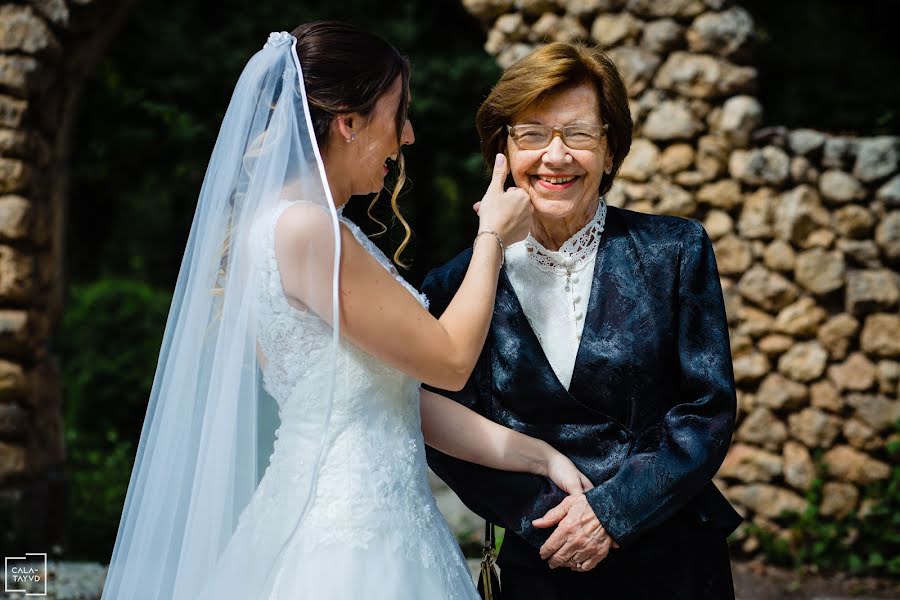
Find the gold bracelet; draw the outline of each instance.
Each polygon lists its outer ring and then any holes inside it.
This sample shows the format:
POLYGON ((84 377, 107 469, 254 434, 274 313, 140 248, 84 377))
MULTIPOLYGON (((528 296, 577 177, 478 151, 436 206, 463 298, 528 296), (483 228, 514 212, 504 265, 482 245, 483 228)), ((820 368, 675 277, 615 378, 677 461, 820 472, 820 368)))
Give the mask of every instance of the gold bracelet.
POLYGON ((500 248, 501 256, 501 262, 500 267, 503 267, 505 260, 504 249, 504 245, 502 240, 498 233, 489 229, 485 229, 487 230, 482 230, 477 233, 473 242, 473 250, 477 241, 478 237, 484 234, 490 234, 496 237, 500 248))

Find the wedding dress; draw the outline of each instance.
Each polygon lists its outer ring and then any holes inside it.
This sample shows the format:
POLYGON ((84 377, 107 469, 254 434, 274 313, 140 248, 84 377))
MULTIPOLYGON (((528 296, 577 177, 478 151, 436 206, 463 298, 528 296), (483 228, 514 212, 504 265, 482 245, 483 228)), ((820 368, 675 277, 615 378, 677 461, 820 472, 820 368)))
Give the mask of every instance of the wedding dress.
POLYGON ((313 127, 296 38, 287 32, 272 32, 262 49, 250 58, 235 87, 205 175, 174 293, 141 436, 102 596, 103 600, 363 600, 477 599, 463 556, 429 491, 419 412, 418 382, 348 343, 339 331, 340 226, 350 228, 357 240, 420 300, 424 302, 357 227, 339 215, 333 201, 313 127), (303 248, 303 285, 322 293, 326 319, 291 306, 285 297, 274 252, 274 227, 290 204, 283 197, 301 199, 319 209, 315 242, 303 248), (271 446, 272 430, 263 421, 270 395, 277 402, 280 421, 271 446))
MULTIPOLYGON (((342 339, 337 357, 338 373, 328 437, 309 509, 276 560, 260 600, 313 599, 381 600, 478 599, 472 579, 459 547, 437 507, 429 487, 419 409, 419 382, 342 339)), ((297 466, 297 456, 303 456, 306 423, 318 421, 319 397, 327 382, 316 380, 323 371, 307 367, 327 358, 333 329, 314 313, 291 306, 284 295, 274 249, 274 224, 292 202, 282 202, 269 217, 262 219, 256 234, 266 260, 259 293, 259 346, 266 359, 263 375, 265 389, 277 400, 281 422, 268 468, 242 516, 211 584, 213 589, 205 598, 226 598, 234 577, 241 577, 241 556, 271 542, 253 534, 270 528, 263 521, 293 523, 297 507, 285 503, 297 466)), ((406 282, 380 250, 350 220, 339 217, 365 249, 426 307, 427 299, 406 282)))

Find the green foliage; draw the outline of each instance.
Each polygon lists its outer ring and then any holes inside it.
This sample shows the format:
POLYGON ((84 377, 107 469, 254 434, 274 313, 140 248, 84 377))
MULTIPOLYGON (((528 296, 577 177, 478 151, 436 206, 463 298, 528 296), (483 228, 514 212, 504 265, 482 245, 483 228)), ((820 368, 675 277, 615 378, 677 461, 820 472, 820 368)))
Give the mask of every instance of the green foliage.
POLYGON ((106 439, 100 444, 90 436, 84 440, 76 429, 66 427, 66 442, 69 455, 67 469, 71 493, 70 497, 72 516, 68 546, 64 549, 67 560, 80 559, 107 562, 111 555, 134 461, 136 442, 119 439, 115 431, 109 431, 106 439))
POLYGON ((95 439, 106 440, 111 432, 116 432, 124 439, 136 439, 139 435, 156 365, 160 344, 171 297, 169 293, 156 290, 142 282, 108 278, 92 284, 74 286, 56 340, 56 349, 62 359, 65 400, 65 420, 68 426, 81 430, 85 436, 88 430, 95 431, 95 439))
MULTIPOLYGON (((173 286, 213 143, 237 78, 249 58, 260 48, 271 30, 292 29, 303 22, 323 18, 348 20, 384 36, 411 58, 411 116, 418 140, 405 151, 409 181, 400 202, 422 245, 413 244, 404 255, 415 264, 408 278, 417 284, 427 268, 449 258, 468 244, 475 222, 470 205, 480 199, 487 182, 474 125, 475 110, 500 72, 493 59, 482 50, 484 32, 459 3, 404 0, 386 4, 355 0, 336 3, 325 0, 286 3, 275 0, 257 0, 251 13, 240 0, 222 0, 212 12, 199 0, 164 0, 138 3, 92 78, 87 82, 75 128, 72 161, 72 208, 69 215, 69 271, 76 283, 108 276, 134 277, 164 288, 173 286)), ((365 207, 368 201, 352 201, 346 213, 366 228, 365 207)), ((402 227, 377 241, 390 255, 402 238, 402 227)), ((392 214, 383 200, 376 215, 390 222, 392 214)))
POLYGON ((65 436, 68 460, 67 467, 71 488, 72 525, 67 556, 108 560, 113 545, 150 391, 170 298, 168 293, 155 290, 144 283, 118 279, 111 279, 74 287, 55 344, 63 362, 65 436))
MULTIPOLYGON (((864 516, 856 512, 842 519, 821 515, 820 509, 827 468, 822 462, 818 462, 818 477, 807 494, 808 508, 802 513, 785 513, 780 520, 787 526, 788 536, 781 537, 754 524, 747 525, 747 532, 759 540, 762 552, 770 563, 797 568, 809 567, 831 571, 842 571, 857 575, 885 576, 900 579, 900 441, 892 441, 885 450, 893 467, 891 475, 887 480, 872 483, 865 487, 861 495, 862 502, 872 501, 864 516)), ((900 432, 900 420, 895 426, 900 432)))

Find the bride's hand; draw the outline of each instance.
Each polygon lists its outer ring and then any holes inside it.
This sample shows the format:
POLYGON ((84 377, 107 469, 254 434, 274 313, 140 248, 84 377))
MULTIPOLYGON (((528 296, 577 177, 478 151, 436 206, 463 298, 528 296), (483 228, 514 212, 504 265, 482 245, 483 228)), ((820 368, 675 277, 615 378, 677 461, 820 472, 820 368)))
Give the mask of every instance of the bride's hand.
POLYGON ((550 449, 552 450, 547 459, 547 469, 546 476, 550 478, 559 488, 571 495, 583 493, 591 489, 593 485, 585 475, 581 473, 570 459, 555 449, 550 449))
POLYGON ((517 187, 503 188, 509 172, 508 161, 502 153, 496 155, 492 179, 482 200, 474 205, 479 218, 479 231, 487 230, 494 231, 501 239, 503 245, 508 246, 526 238, 530 229, 533 211, 528 193, 517 187))

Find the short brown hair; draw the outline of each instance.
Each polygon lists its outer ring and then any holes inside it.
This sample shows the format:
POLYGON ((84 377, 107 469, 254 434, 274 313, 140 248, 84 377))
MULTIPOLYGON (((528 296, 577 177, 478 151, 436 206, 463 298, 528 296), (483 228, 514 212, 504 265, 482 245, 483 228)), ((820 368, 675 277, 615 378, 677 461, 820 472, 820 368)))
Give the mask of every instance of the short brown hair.
POLYGON ((507 126, 513 118, 531 104, 543 97, 569 87, 588 82, 594 85, 599 98, 599 110, 604 123, 608 123, 607 140, 608 147, 613 156, 611 174, 602 179, 600 193, 605 194, 609 189, 615 176, 631 145, 633 125, 625 85, 613 61, 599 49, 588 45, 556 42, 542 47, 512 65, 505 71, 477 112, 476 125, 481 141, 481 148, 486 162, 492 168, 496 154, 503 153, 507 142, 507 126))

